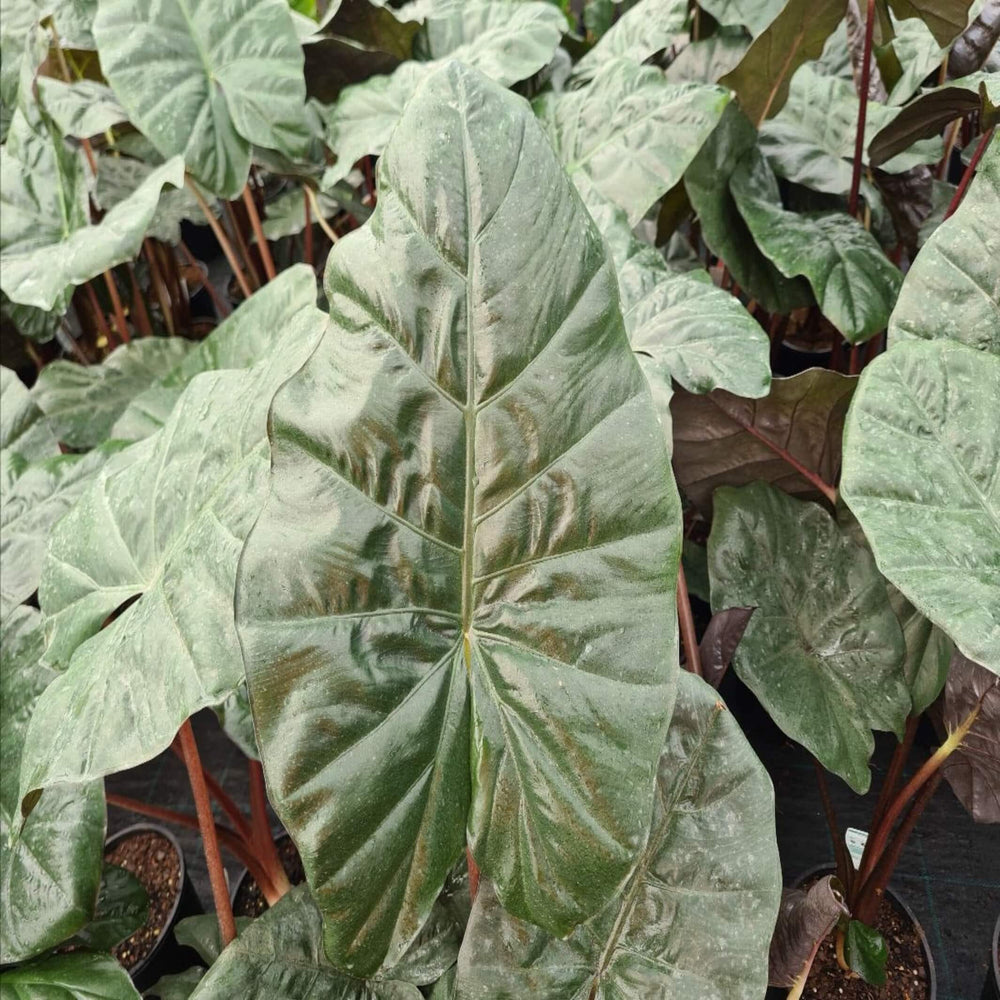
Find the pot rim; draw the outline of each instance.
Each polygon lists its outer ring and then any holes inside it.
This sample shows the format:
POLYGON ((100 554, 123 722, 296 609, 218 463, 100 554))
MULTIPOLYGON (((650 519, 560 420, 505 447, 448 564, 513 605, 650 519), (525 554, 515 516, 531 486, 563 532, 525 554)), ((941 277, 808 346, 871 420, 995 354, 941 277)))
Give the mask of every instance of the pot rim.
MULTIPOLYGON (((937 992, 936 969, 928 940, 921 924, 906 902, 902 899, 898 892, 889 883, 886 887, 886 896, 903 914, 912 924, 916 932, 922 948, 928 972, 929 995, 931 1000, 935 1000, 937 992)), ((792 884, 794 888, 799 888, 801 884, 816 875, 823 874, 835 874, 835 865, 831 862, 814 866, 798 876, 792 884)), ((1000 920, 996 926, 1000 931, 1000 920)))
POLYGON ((126 971, 133 977, 138 973, 154 958, 171 936, 166 932, 172 927, 184 894, 184 886, 187 879, 186 863, 181 845, 174 834, 167 828, 149 822, 139 822, 126 827, 107 837, 104 844, 104 854, 111 847, 133 835, 144 832, 154 832, 162 836, 170 842, 178 856, 180 871, 174 900, 169 911, 161 933, 154 946, 146 956, 126 971))
MULTIPOLYGON (((235 905, 237 895, 243 884, 248 877, 252 877, 248 869, 245 865, 232 881, 230 893, 230 901, 231 905, 235 905)), ((288 831, 283 829, 276 834, 272 834, 275 846, 286 840, 292 840, 291 836, 288 831)))

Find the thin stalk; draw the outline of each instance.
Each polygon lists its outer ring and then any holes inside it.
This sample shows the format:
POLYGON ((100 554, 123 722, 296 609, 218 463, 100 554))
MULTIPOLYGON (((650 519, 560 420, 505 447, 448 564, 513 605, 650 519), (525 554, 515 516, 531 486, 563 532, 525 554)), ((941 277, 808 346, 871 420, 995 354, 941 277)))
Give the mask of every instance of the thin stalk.
POLYGON ((303 231, 304 247, 304 255, 305 261, 310 267, 314 267, 314 250, 310 202, 308 194, 308 186, 305 186, 303 195, 305 226, 303 231))
MULTIPOLYGON (((209 769, 204 768, 203 772, 210 795, 217 803, 233 824, 238 835, 248 843, 252 843, 253 837, 252 827, 237 805, 225 791, 209 769)), ((178 746, 177 750, 178 756, 183 757, 178 746)))
POLYGON ((158 241, 155 245, 160 255, 161 264, 167 281, 171 301, 175 303, 175 323, 181 330, 190 330, 192 322, 189 298, 186 285, 181 276, 176 255, 170 246, 158 241))
POLYGON ((109 348, 116 345, 111 334, 111 330, 92 284, 89 281, 84 284, 89 304, 94 315, 94 318, 100 333, 104 338, 109 348))
POLYGON ((223 948, 236 938, 236 927, 221 858, 215 824, 212 816, 211 805, 198 750, 190 720, 185 720, 179 731, 180 745, 194 798, 213 897, 223 948))
POLYGON ((236 278, 245 297, 250 298, 252 293, 230 242, 211 209, 190 176, 186 175, 185 183, 194 196, 198 204, 226 257, 228 263, 236 278))
POLYGON ((685 656, 686 668, 699 677, 703 676, 693 616, 683 566, 679 564, 678 571, 676 594, 679 625, 685 656))
POLYGON ((949 205, 944 218, 948 219, 958 208, 975 173, 979 162, 989 145, 995 130, 994 126, 984 133, 964 173, 959 186, 949 205))
POLYGON ((169 335, 174 337, 176 333, 173 315, 173 309, 160 266, 159 259, 151 239, 147 237, 143 242, 143 248, 150 270, 151 280, 155 294, 160 306, 169 335))
POLYGON ((223 202, 225 212, 236 241, 237 246, 246 264, 246 269, 250 279, 251 285, 255 291, 261 287, 260 277, 254 264, 249 247, 245 238, 234 208, 234 203, 227 201, 223 202))
POLYGON ((153 329, 141 290, 139 286, 133 263, 128 261, 127 266, 132 292, 132 298, 131 309, 142 337, 149 337, 153 335, 153 329))
POLYGON ((919 724, 919 716, 909 716, 906 722, 903 740, 898 743, 894 751, 871 818, 871 829, 877 828, 881 822, 890 803, 897 790, 906 762, 909 757, 919 724))
POLYGON ((470 849, 466 847, 467 864, 469 876, 470 899, 474 903, 478 893, 480 878, 480 871, 471 853, 470 849))
MULTIPOLYGON (((205 289, 212 301, 221 319, 231 314, 231 308, 225 304, 216 291, 208 277, 206 276, 204 284, 205 289)), ((197 262, 193 255, 182 239, 179 244, 180 248, 186 259, 189 267, 197 267, 197 262)))
POLYGON ((331 241, 331 243, 336 244, 340 238, 336 233, 329 225, 324 218, 315 193, 309 185, 305 185, 304 189, 312 207, 317 223, 328 237, 331 241))
POLYGON ((935 172, 938 180, 945 180, 947 175, 952 153, 957 139, 962 122, 962 118, 956 118, 951 124, 946 135, 944 152, 935 172))
POLYGON ((875 0, 868 0, 865 25, 865 35, 859 97, 859 108, 855 144, 851 185, 847 212, 854 218, 857 213, 864 146, 865 128, 870 78, 872 45, 875 16, 875 0))
POLYGON ((128 343, 132 340, 129 334, 123 306, 114 278, 110 271, 106 270, 102 273, 114 309, 115 321, 119 336, 122 342, 128 343))
POLYGON ((841 835, 826 776, 825 770, 817 759, 813 756, 813 762, 825 816, 831 837, 834 852, 837 875, 844 887, 845 893, 849 894, 854 881, 854 870, 843 839, 841 835))
POLYGON ((264 775, 261 763, 253 758, 248 760, 252 832, 252 841, 257 855, 268 870, 270 879, 279 897, 290 890, 291 886, 275 845, 267 813, 267 799, 264 775))
POLYGON ((253 196, 250 191, 249 185, 245 185, 242 195, 242 199, 247 211, 256 240, 257 245, 268 281, 273 280, 276 275, 275 267, 268 243, 264 234, 260 217, 253 196))

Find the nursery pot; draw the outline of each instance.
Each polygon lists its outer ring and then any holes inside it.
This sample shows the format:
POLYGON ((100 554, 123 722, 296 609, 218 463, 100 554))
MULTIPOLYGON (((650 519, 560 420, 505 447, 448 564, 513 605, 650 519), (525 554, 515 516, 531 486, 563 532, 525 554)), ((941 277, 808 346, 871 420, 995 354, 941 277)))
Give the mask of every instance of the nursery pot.
POLYGON ((188 875, 181 847, 171 832, 162 827, 145 823, 130 826, 108 838, 104 850, 105 859, 128 869, 140 880, 150 897, 150 920, 134 935, 114 949, 115 955, 127 970, 139 992, 149 988, 164 975, 180 972, 199 962, 199 957, 192 949, 178 945, 172 929, 184 917, 204 913, 203 908, 188 875), (177 870, 173 872, 168 851, 176 856, 177 870), (120 853, 130 841, 132 845, 131 853, 120 853))
MULTIPOLYGON (((927 987, 929 1000, 936 1000, 937 996, 935 966, 928 942, 922 927, 913 912, 891 887, 885 889, 885 898, 891 906, 904 921, 912 926, 919 941, 927 973, 927 987)), ((833 865, 825 864, 811 869, 799 876, 793 883, 793 888, 798 888, 817 877, 834 873, 833 865)), ((784 1000, 787 994, 787 988, 769 987, 765 1000, 784 1000)), ((816 1000, 839 1000, 839 994, 832 993, 827 996, 816 994, 816 1000)))
MULTIPOLYGON (((258 916, 267 907, 258 891, 254 892, 256 885, 254 878, 244 867, 232 885, 231 900, 235 916, 258 916)), ((275 845, 286 872, 292 885, 297 885, 305 880, 304 871, 297 850, 288 833, 284 832, 275 837, 275 845)))
POLYGON ((982 1000, 1000 1000, 1000 917, 998 917, 992 938, 992 947, 988 964, 986 978, 982 994, 982 1000))

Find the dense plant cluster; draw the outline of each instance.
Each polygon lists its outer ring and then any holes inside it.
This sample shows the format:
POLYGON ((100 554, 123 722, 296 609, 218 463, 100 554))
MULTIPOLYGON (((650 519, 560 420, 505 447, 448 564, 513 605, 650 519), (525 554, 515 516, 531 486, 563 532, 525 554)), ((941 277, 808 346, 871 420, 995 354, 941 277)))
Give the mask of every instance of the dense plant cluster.
POLYGON ((1000 145, 993 138, 1000 99, 1000 6, 975 0, 604 0, 296 0, 4 0, 2 16, 2 454, 2 721, 0 993, 14 997, 138 996, 109 949, 143 921, 144 893, 121 869, 102 865, 107 813, 103 779, 175 748, 189 768, 219 919, 187 928, 205 963, 152 991, 163 998, 671 998, 753 1000, 772 982, 800 995, 821 938, 833 932, 846 973, 884 982, 885 951, 874 913, 904 842, 942 776, 979 822, 1000 820, 1000 145), (821 880, 822 920, 804 920, 803 894, 783 903, 770 780, 716 690, 730 663, 781 729, 860 794, 868 790, 875 730, 900 739, 859 864, 837 843, 837 881, 821 880), (254 816, 247 824, 201 768, 189 719, 209 707, 248 758, 254 816), (238 933, 216 857, 220 843, 249 865, 271 907, 238 933), (307 885, 289 887, 266 828, 265 793, 301 854, 307 885), (918 720, 933 706, 944 730, 941 748, 903 782, 918 720), (217 797, 234 826, 212 821, 207 796, 217 797), (696 624, 692 595, 715 613, 696 624))

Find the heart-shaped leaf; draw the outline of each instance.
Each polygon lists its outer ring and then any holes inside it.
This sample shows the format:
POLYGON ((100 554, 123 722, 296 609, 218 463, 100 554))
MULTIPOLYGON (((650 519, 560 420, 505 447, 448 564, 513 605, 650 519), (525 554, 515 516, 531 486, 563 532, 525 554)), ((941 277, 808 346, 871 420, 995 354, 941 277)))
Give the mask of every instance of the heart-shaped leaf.
POLYGON ((417 933, 465 842, 510 909, 565 934, 614 895, 641 845, 652 806, 655 767, 671 708, 677 659, 673 593, 679 550, 679 508, 649 391, 629 346, 603 242, 527 104, 472 69, 451 62, 420 85, 379 164, 379 206, 369 223, 330 254, 326 282, 332 325, 314 354, 276 397, 271 410, 272 493, 243 553, 237 611, 255 721, 273 804, 295 840, 326 923, 326 950, 336 965, 364 975, 395 959, 417 933))
MULTIPOLYGON (((0 775, 0 964, 22 961, 57 945, 82 927, 94 914, 102 868, 101 855, 105 832, 105 810, 102 786, 93 782, 77 788, 55 787, 46 790, 22 825, 18 784, 18 772, 27 727, 40 695, 56 674, 40 664, 44 641, 41 615, 35 609, 21 606, 8 611, 0 624, 0 724, 3 732, 3 764, 0 775)), ((0 979, 5 985, 7 972, 0 979)))
POLYGON ((911 704, 901 668, 905 650, 904 639, 871 554, 848 538, 819 505, 794 499, 762 482, 738 489, 720 488, 715 495, 713 525, 708 546, 713 611, 737 606, 757 608, 736 651, 733 664, 740 678, 751 688, 778 726, 791 738, 805 746, 825 766, 863 795, 870 783, 868 761, 874 748, 873 729, 902 733, 911 704))
POLYGON ((643 67, 625 58, 606 62, 589 85, 579 90, 543 95, 534 106, 570 176, 585 195, 591 189, 625 209, 630 225, 635 225, 655 201, 681 179, 695 155, 716 126, 731 96, 723 88, 705 84, 671 84, 657 67, 643 67))
POLYGON ((877 986, 883 986, 886 982, 886 964, 888 957, 888 950, 885 939, 878 930, 852 918, 848 923, 845 939, 844 952, 849 967, 868 983, 877 986))
POLYGON ((865 369, 845 425, 842 494, 867 536, 881 571, 917 609, 949 635, 966 655, 1000 674, 1000 488, 1000 406, 1000 358, 948 340, 901 342, 865 369))
POLYGON ((693 675, 682 672, 677 702, 659 767, 657 800, 648 841, 635 871, 616 900, 564 941, 513 917, 500 906, 490 882, 481 884, 459 960, 457 990, 462 1000, 610 1000, 621 997, 646 996, 672 1000, 758 1000, 766 982, 766 950, 781 893, 770 780, 723 703, 709 686, 693 675))
POLYGON ((82 952, 50 956, 0 973, 0 996, 7 1000, 76 1000, 141 1000, 127 973, 112 956, 82 952))
POLYGON ((286 0, 166 0, 138 5, 130 0, 100 0, 93 28, 103 71, 114 92, 128 112, 129 118, 164 156, 181 155, 189 171, 215 194, 229 199, 239 195, 247 181, 252 143, 296 157, 308 141, 302 52, 286 0))
POLYGON ((914 338, 933 339, 946 337, 1000 357, 1000 227, 993 223, 1000 215, 1000 142, 994 140, 980 161, 975 178, 956 212, 938 227, 920 250, 902 285, 897 302, 889 321, 890 345, 914 338))
POLYGON ((721 26, 745 26, 753 37, 762 34, 784 7, 783 0, 706 0, 700 6, 715 18, 721 26))

